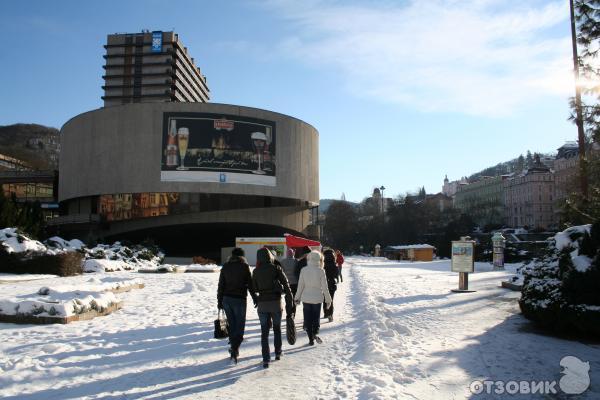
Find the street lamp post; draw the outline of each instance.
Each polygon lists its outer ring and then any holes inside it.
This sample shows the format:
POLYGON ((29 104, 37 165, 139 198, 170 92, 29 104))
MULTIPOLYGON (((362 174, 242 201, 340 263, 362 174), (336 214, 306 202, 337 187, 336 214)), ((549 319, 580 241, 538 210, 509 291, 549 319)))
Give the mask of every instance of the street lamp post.
POLYGON ((379 188, 381 192, 381 207, 382 215, 384 215, 384 190, 386 189, 383 185, 379 188))

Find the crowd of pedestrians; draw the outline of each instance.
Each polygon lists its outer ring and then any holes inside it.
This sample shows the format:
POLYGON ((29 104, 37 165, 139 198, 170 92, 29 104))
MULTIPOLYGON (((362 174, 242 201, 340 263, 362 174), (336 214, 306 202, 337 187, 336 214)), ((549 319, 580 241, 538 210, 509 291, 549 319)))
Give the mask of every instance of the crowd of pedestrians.
POLYGON ((273 329, 273 336, 275 359, 279 360, 282 355, 282 335, 281 324, 284 308, 288 317, 295 318, 296 306, 302 304, 304 322, 303 327, 307 334, 310 346, 323 341, 319 336, 321 307, 323 305, 324 317, 333 322, 333 298, 339 282, 343 282, 341 272, 344 259, 340 250, 325 249, 323 253, 305 246, 296 251, 290 248, 280 262, 273 251, 267 248, 257 250, 256 265, 252 273, 242 248, 234 248, 230 258, 224 263, 220 273, 217 294, 217 308, 224 311, 228 322, 229 346, 229 353, 232 360, 237 363, 239 356, 239 350, 244 338, 248 294, 250 296, 257 311, 261 327, 262 367, 268 368, 271 361, 271 351, 269 343, 270 330, 273 329))

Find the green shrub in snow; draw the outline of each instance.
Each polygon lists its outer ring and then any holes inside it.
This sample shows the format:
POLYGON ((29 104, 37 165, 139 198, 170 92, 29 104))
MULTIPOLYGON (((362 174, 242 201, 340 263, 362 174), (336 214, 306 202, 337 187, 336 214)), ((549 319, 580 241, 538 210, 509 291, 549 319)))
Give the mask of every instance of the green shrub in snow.
POLYGON ((96 259, 104 259, 105 257, 105 253, 104 251, 99 249, 95 251, 89 255, 89 258, 96 259))
POLYGON ((82 263, 83 255, 76 252, 67 252, 54 255, 41 253, 41 254, 32 252, 10 253, 0 250, 0 272, 16 274, 52 274, 60 276, 71 276, 83 273, 82 263))
POLYGON ((524 281, 520 306, 524 315, 542 326, 558 333, 593 335, 600 335, 600 221, 592 225, 572 227, 556 235, 553 243, 543 256, 523 268, 524 281))

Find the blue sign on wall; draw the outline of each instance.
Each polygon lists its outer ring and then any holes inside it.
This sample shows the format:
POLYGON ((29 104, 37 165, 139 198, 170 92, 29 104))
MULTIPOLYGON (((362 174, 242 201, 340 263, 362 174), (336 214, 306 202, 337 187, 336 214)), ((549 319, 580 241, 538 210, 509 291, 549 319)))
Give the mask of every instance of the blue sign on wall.
POLYGON ((151 51, 154 52, 162 52, 162 31, 153 31, 152 34, 152 44, 151 51))

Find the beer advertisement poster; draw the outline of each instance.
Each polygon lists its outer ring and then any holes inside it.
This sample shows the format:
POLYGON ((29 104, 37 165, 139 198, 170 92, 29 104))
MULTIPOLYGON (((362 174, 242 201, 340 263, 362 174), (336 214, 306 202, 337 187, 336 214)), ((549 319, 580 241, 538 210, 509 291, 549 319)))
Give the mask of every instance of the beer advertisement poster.
POLYGON ((451 271, 454 272, 466 272, 470 273, 474 272, 474 242, 470 241, 452 241, 452 248, 451 271))
POLYGON ((239 183, 272 186, 276 186, 276 123, 272 121, 222 114, 198 113, 164 113, 163 118, 161 181, 239 183))

